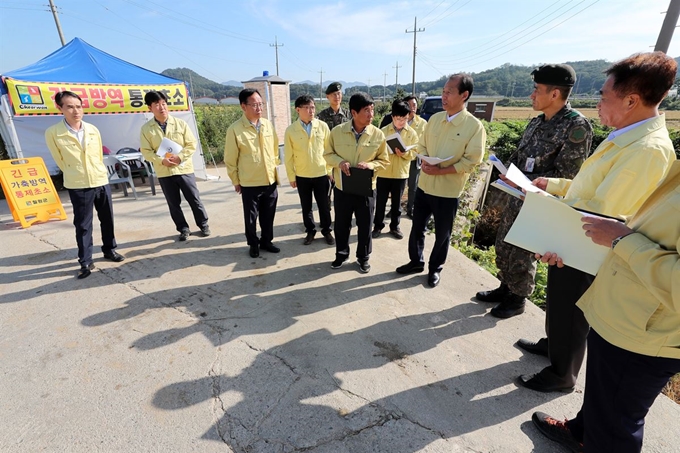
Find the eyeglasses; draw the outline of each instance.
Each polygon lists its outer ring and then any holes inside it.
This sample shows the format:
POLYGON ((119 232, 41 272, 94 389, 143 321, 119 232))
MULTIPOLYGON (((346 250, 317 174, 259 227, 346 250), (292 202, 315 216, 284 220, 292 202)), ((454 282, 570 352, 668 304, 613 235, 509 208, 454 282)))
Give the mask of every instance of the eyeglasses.
POLYGON ((315 110, 315 106, 314 105, 311 105, 307 106, 303 106, 297 108, 308 110, 315 110))
POLYGON ((262 103, 249 103, 245 105, 247 105, 254 108, 263 108, 264 104, 262 103))

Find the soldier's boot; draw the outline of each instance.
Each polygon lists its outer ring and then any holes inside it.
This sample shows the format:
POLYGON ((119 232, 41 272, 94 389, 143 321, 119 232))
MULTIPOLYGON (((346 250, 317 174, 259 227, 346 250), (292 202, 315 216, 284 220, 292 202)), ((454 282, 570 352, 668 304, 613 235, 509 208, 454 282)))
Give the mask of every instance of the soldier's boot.
POLYGON ((503 302, 507 296, 510 292, 509 287, 505 283, 501 283, 499 287, 492 290, 484 291, 477 292, 475 297, 478 301, 485 302, 503 302))
POLYGON ((513 293, 509 292, 505 299, 498 305, 491 310, 491 315, 498 318, 506 319, 521 314, 525 311, 526 299, 524 296, 520 296, 513 293))

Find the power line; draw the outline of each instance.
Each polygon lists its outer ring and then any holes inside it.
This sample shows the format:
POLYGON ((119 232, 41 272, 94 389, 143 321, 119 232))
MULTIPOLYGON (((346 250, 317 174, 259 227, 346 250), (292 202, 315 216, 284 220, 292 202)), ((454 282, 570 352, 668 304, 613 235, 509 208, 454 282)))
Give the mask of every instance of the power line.
POLYGON ((414 18, 414 27, 413 31, 409 31, 406 29, 405 33, 414 33, 413 56, 413 65, 412 86, 412 95, 416 96, 415 95, 415 79, 416 57, 416 38, 418 32, 424 32, 426 28, 418 29, 417 26, 417 17, 414 18))
POLYGON ((442 0, 431 10, 422 18, 424 20, 426 18, 435 10, 443 3, 444 3, 445 0, 442 0))
POLYGON ((278 77, 279 75, 279 68, 278 49, 279 47, 283 47, 284 45, 283 43, 279 44, 278 45, 277 36, 275 36, 275 43, 273 44, 269 44, 270 47, 275 47, 276 59, 276 73, 278 77))

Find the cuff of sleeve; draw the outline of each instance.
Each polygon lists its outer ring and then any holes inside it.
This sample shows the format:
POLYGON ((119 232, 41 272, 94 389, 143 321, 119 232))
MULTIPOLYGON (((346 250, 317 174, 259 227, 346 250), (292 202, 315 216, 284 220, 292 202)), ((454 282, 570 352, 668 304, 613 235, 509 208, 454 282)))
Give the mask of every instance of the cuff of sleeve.
POLYGON ((649 244, 650 240, 642 234, 638 233, 631 233, 620 240, 614 249, 614 252, 624 260, 628 263, 631 257, 639 248, 649 244))
POLYGON ((560 178, 547 178, 548 181, 546 189, 546 192, 553 194, 559 192, 561 186, 560 182, 560 178))
POLYGON ((459 162, 457 162, 452 166, 456 171, 456 173, 466 173, 466 170, 463 164, 459 162))

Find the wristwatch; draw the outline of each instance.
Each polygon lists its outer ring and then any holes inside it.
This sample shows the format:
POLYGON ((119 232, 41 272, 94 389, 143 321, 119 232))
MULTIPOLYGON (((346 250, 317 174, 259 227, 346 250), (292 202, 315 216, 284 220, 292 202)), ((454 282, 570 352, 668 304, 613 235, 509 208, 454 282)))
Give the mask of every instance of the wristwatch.
POLYGON ((621 240, 628 235, 623 235, 614 239, 611 244, 611 249, 614 249, 615 247, 619 242, 621 240))

